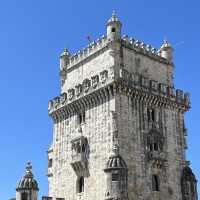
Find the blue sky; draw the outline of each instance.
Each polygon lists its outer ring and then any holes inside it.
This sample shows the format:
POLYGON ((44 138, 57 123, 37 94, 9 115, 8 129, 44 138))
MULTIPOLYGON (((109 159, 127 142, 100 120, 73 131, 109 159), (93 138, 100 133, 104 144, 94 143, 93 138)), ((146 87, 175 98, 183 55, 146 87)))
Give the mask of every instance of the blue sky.
POLYGON ((138 1, 124 0, 103 0, 99 1, 91 0, 80 1, 76 0, 41 0, 11 0, 6 1, 0 0, 0 86, 1 96, 0 101, 1 109, 0 120, 1 124, 0 135, 0 199, 3 200, 15 196, 15 188, 17 181, 23 176, 25 163, 30 159, 33 164, 33 169, 40 186, 40 196, 48 194, 48 183, 46 175, 47 169, 47 158, 46 151, 52 139, 52 122, 48 116, 47 109, 48 100, 60 93, 59 70, 59 55, 63 48, 67 47, 72 53, 87 45, 86 35, 90 35, 94 40, 105 33, 105 24, 108 18, 111 16, 112 10, 116 11, 123 24, 123 32, 153 45, 159 47, 165 35, 175 47, 175 84, 177 88, 180 88, 191 93, 192 108, 186 115, 186 125, 188 129, 188 145, 187 158, 191 161, 193 169, 196 174, 198 179, 200 179, 199 158, 200 151, 199 144, 200 137, 199 133, 200 97, 200 80, 199 76, 200 70, 199 64, 200 30, 200 14, 199 9, 200 5, 200 1, 172 0, 164 1, 156 0, 152 1, 142 0, 138 1))

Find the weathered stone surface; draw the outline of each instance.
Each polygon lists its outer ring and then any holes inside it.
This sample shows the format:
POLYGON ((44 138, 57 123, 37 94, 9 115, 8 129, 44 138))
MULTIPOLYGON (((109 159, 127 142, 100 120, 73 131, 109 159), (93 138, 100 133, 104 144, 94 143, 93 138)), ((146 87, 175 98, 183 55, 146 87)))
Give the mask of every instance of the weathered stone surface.
MULTIPOLYGON (((108 24, 108 35, 91 44, 84 50, 73 56, 67 53, 65 58, 67 62, 62 61, 61 74, 62 85, 61 90, 62 95, 51 100, 49 104, 49 114, 52 118, 54 123, 53 140, 51 147, 48 152, 48 156, 52 163, 48 169, 49 195, 54 200, 58 198, 64 198, 68 200, 82 199, 89 200, 105 200, 108 182, 113 180, 111 178, 107 179, 104 170, 114 144, 118 144, 121 156, 125 162, 128 170, 127 189, 129 199, 163 199, 182 200, 181 175, 183 169, 186 165, 185 150, 186 146, 185 140, 184 114, 190 107, 189 96, 178 89, 174 94, 172 52, 166 47, 157 51, 148 45, 126 38, 118 38, 121 31, 121 25, 114 14, 108 24), (79 183, 80 177, 84 177, 84 192, 79 192, 79 183), (87 141, 87 146, 80 146, 84 143, 81 138, 87 141), (75 152, 77 152, 77 158, 73 158, 75 152), (150 132, 156 135, 149 137, 150 132), (158 140, 159 134, 162 140, 158 140), (75 148, 73 142, 76 141, 75 148)), ((196 200, 195 196, 192 200, 196 200)))

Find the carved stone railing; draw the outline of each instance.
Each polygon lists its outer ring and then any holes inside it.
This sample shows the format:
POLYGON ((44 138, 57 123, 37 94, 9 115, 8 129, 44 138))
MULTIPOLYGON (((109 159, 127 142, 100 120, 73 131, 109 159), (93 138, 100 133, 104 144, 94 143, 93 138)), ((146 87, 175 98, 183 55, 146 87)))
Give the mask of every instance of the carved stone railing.
MULTIPOLYGON (((98 97, 93 97, 97 99, 106 98, 106 93, 101 91, 102 88, 108 88, 107 91, 109 91, 111 86, 117 90, 124 90, 129 93, 127 95, 133 94, 139 96, 143 96, 143 98, 149 97, 148 101, 155 102, 162 102, 162 104, 172 104, 172 106, 178 105, 182 106, 185 111, 190 108, 190 101, 189 94, 184 92, 179 89, 175 90, 173 87, 147 78, 140 74, 134 73, 130 73, 124 69, 120 69, 119 78, 114 78, 114 72, 105 70, 98 74, 90 78, 86 79, 81 83, 79 83, 73 88, 68 89, 67 93, 64 93, 57 97, 49 101, 49 105, 48 110, 50 115, 54 112, 74 102, 76 102, 83 97, 85 98, 90 95, 94 94, 99 91, 98 97)), ((84 100, 82 103, 86 104, 84 100)))
POLYGON ((180 104, 184 104, 186 107, 190 108, 190 97, 189 93, 184 93, 182 90, 178 89, 175 90, 174 87, 164 84, 154 80, 150 80, 149 78, 143 76, 143 75, 136 73, 130 73, 126 70, 124 69, 120 69, 120 78, 123 83, 128 86, 143 90, 143 91, 151 93, 158 96, 165 97, 171 100, 180 104))
POLYGON ((103 71, 89 78, 84 79, 82 83, 77 83, 74 88, 69 88, 67 92, 62 94, 58 97, 56 97, 52 100, 49 101, 49 105, 48 107, 49 113, 51 113, 64 105, 65 105, 78 99, 81 97, 91 93, 96 90, 100 88, 105 86, 105 84, 107 84, 114 80, 113 78, 114 78, 112 74, 113 73, 110 69, 109 73, 108 70, 103 70, 103 71))

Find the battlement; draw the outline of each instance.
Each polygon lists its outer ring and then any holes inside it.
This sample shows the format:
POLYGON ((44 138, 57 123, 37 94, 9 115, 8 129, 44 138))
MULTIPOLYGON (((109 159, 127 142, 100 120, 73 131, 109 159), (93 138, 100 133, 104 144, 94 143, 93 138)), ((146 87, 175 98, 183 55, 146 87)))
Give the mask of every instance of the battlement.
POLYGON ((122 38, 122 45, 124 45, 126 47, 136 51, 138 53, 140 53, 151 58, 160 62, 162 62, 166 64, 173 64, 168 61, 168 60, 161 56, 160 49, 158 49, 149 44, 144 43, 144 42, 139 40, 135 38, 129 37, 128 35, 124 35, 122 38))
POLYGON ((176 90, 172 87, 154 80, 151 80, 138 73, 131 73, 124 69, 120 69, 120 73, 119 78, 113 79, 112 74, 109 74, 107 70, 102 71, 100 74, 100 79, 98 74, 90 78, 85 79, 82 84, 80 83, 74 88, 70 88, 67 93, 64 93, 57 97, 49 101, 49 106, 48 110, 50 115, 55 111, 59 109, 88 94, 94 93, 96 91, 107 85, 114 84, 118 85, 122 85, 121 87, 127 86, 134 89, 134 91, 143 92, 147 94, 152 95, 158 98, 165 98, 165 101, 173 102, 178 105, 183 105, 185 109, 183 110, 188 110, 190 107, 190 98, 189 93, 185 93, 181 90, 176 88, 176 90))
POLYGON ((107 45, 108 41, 106 36, 104 35, 103 35, 95 41, 92 42, 88 44, 88 46, 86 47, 74 54, 69 58, 69 62, 68 67, 69 68, 77 64, 87 58, 91 55, 95 53, 103 48, 107 45))
MULTIPOLYGON (((160 62, 162 62, 166 64, 173 64, 166 59, 161 56, 160 51, 160 50, 156 48, 149 44, 145 44, 145 43, 135 38, 130 37, 130 38, 126 35, 124 35, 121 39, 121 43, 122 45, 135 51, 138 53, 140 53, 149 57, 160 62)), ((74 54, 69 57, 68 69, 86 59, 90 56, 101 50, 108 45, 111 41, 108 40, 107 36, 103 35, 101 37, 96 40, 89 43, 87 47, 86 47, 74 54)))

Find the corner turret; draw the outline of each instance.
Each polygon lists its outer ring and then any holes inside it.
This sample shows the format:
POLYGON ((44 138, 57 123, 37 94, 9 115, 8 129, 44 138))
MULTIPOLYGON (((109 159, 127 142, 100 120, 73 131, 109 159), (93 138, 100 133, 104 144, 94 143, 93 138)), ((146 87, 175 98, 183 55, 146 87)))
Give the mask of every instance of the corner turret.
POLYGON ((30 162, 28 162, 26 168, 25 174, 22 178, 17 185, 16 190, 16 200, 37 200, 38 198, 38 192, 39 190, 37 181, 34 178, 34 176, 32 172, 32 167, 30 162))
POLYGON ((165 39, 163 42, 163 43, 160 49, 160 53, 161 57, 165 58, 167 60, 171 63, 173 62, 173 49, 168 41, 165 39))
POLYGON ((70 56, 71 56, 68 50, 65 48, 63 52, 61 53, 60 58, 60 73, 62 85, 63 85, 64 82, 66 78, 66 72, 67 66, 69 63, 70 56))
POLYGON ((104 170, 107 176, 107 188, 105 198, 107 200, 112 200, 116 199, 121 200, 126 200, 128 199, 127 184, 127 175, 128 171, 127 166, 125 162, 119 153, 119 146, 115 144, 113 147, 113 152, 108 161, 104 170))
POLYGON ((115 12, 113 11, 112 17, 108 20, 107 25, 107 36, 108 40, 112 41, 117 40, 119 40, 121 37, 121 29, 122 25, 117 16, 115 12))
POLYGON ((60 70, 61 70, 67 67, 67 65, 69 62, 70 54, 68 50, 67 49, 66 47, 61 54, 60 57, 60 70))

